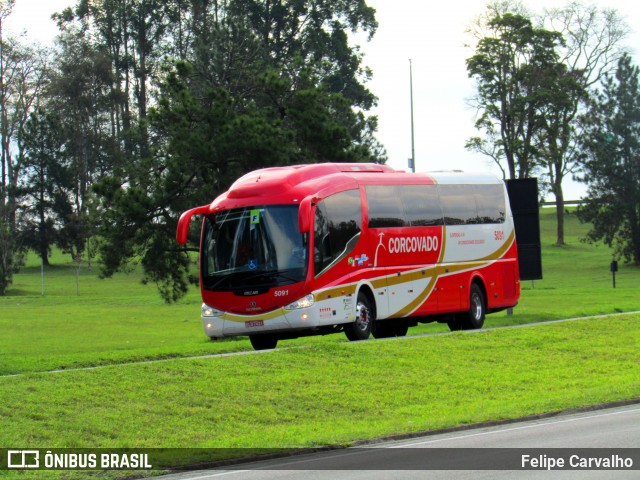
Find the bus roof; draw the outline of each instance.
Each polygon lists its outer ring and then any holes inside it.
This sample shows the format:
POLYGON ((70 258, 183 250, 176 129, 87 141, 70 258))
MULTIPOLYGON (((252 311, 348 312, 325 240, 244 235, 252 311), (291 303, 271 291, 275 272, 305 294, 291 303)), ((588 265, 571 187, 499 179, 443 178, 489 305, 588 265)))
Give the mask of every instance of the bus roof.
POLYGON ((439 171, 435 172, 428 172, 427 174, 438 184, 502 184, 503 180, 492 174, 481 172, 477 172, 447 171, 439 171))
POLYGON ((281 204, 298 203, 310 195, 316 195, 320 198, 342 190, 369 184, 462 184, 497 183, 502 182, 494 176, 485 174, 467 174, 460 172, 410 173, 384 165, 371 163, 323 163, 303 165, 266 168, 247 173, 232 184, 228 191, 216 198, 211 205, 211 211, 261 204, 281 204))

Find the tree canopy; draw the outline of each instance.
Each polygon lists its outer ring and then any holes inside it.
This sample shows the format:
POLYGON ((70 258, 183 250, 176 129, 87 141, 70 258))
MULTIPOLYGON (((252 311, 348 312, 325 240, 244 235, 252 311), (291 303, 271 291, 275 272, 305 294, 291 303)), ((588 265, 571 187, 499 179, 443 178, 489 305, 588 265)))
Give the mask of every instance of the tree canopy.
POLYGON ((594 95, 588 113, 584 116, 585 132, 582 142, 584 149, 584 179, 588 185, 588 198, 578 211, 579 217, 593 225, 587 237, 592 241, 602 241, 615 249, 615 256, 640 266, 640 69, 632 64, 629 56, 625 55, 619 62, 615 76, 608 76, 601 91, 594 95))
POLYGON ((477 80, 478 93, 472 102, 479 112, 476 128, 485 134, 468 140, 466 147, 490 157, 500 166, 505 177, 522 178, 534 175, 542 177, 542 184, 555 195, 557 210, 557 245, 564 245, 564 204, 563 182, 568 176, 577 174, 581 169, 578 141, 582 133, 578 116, 584 110, 589 91, 599 85, 605 74, 611 70, 624 51, 621 43, 629 29, 617 11, 573 1, 562 7, 545 10, 537 16, 527 12, 518 1, 490 2, 486 14, 476 22, 475 34, 478 41, 475 54, 466 61, 469 74, 477 80))
MULTIPOLYGON (((351 33, 363 32, 371 39, 377 28, 375 12, 364 0, 82 0, 54 15, 60 32, 53 52, 35 50, 13 38, 3 38, 0 24, 0 135, 2 143, 2 175, 0 211, 0 294, 4 294, 25 248, 37 249, 46 264, 48 251, 54 243, 77 259, 85 252, 90 237, 95 235, 104 277, 142 263, 145 281, 156 282, 164 299, 174 301, 186 292, 193 258, 174 244, 176 221, 183 210, 210 202, 246 171, 268 166, 333 161, 385 161, 385 151, 374 137, 378 120, 369 114, 377 99, 365 85, 371 74, 351 33)), ((10 15, 13 2, 5 2, 0 10, 0 22, 10 15)))
POLYGON ((241 175, 251 170, 269 166, 331 161, 385 161, 384 151, 374 137, 376 119, 365 113, 375 105, 376 97, 364 86, 371 73, 362 64, 362 53, 349 43, 349 31, 362 30, 372 36, 377 26, 373 10, 363 1, 228 0, 218 1, 192 0, 188 2, 162 2, 163 15, 147 15, 144 22, 119 9, 124 2, 81 3, 72 21, 94 23, 100 41, 92 48, 109 56, 117 74, 111 96, 130 99, 136 110, 124 104, 113 114, 122 120, 113 131, 120 132, 118 154, 121 160, 94 184, 97 199, 95 215, 104 275, 108 276, 138 260, 144 268, 146 281, 156 281, 165 300, 174 301, 187 291, 191 256, 176 249, 173 236, 180 212, 211 201, 241 175))
MULTIPOLYGON (((497 143, 506 162, 509 178, 528 178, 538 164, 536 133, 541 126, 543 109, 553 101, 553 89, 549 86, 560 73, 562 66, 558 61, 556 48, 562 41, 561 35, 555 32, 533 27, 531 20, 519 14, 503 13, 487 22, 492 34, 479 40, 474 55, 467 60, 467 69, 470 76, 476 79, 478 94, 473 101, 480 112, 475 128, 486 131, 497 143)), ((476 139, 467 145, 479 147, 482 141, 476 139)))

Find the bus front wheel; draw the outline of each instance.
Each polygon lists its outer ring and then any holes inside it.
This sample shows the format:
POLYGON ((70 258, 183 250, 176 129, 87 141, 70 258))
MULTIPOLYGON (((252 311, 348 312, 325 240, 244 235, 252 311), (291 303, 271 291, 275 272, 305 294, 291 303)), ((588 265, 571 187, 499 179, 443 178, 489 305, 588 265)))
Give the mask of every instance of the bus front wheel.
POLYGON ((275 349, 277 344, 278 339, 274 335, 265 334, 261 335, 250 335, 249 338, 251 344, 254 350, 262 350, 275 349))
POLYGON ((344 329, 345 334, 350 341, 365 340, 369 338, 375 317, 374 311, 370 301, 366 294, 362 293, 358 294, 356 309, 356 318, 354 322, 346 325, 344 329))

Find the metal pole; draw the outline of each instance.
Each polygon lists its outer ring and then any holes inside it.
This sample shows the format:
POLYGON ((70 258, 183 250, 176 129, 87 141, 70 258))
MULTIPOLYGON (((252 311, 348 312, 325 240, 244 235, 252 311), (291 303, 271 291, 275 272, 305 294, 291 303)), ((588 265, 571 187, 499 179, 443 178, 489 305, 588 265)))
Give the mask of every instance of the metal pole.
POLYGON ((410 96, 411 128, 411 164, 412 172, 416 172, 416 164, 414 142, 414 120, 413 101, 413 97, 412 74, 412 62, 409 58, 410 70, 410 96))

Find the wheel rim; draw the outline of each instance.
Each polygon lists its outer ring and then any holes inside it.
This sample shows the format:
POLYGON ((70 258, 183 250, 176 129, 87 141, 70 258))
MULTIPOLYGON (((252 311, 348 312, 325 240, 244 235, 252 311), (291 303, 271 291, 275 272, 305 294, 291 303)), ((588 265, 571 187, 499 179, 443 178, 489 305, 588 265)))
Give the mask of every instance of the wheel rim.
POLYGON ((482 320, 483 308, 482 301, 480 297, 477 293, 473 293, 471 300, 471 314, 474 320, 478 321, 482 320))
POLYGON ((357 306, 356 319, 355 323, 357 328, 361 331, 366 331, 369 325, 370 320, 370 316, 368 307, 363 303, 358 303, 357 306))

